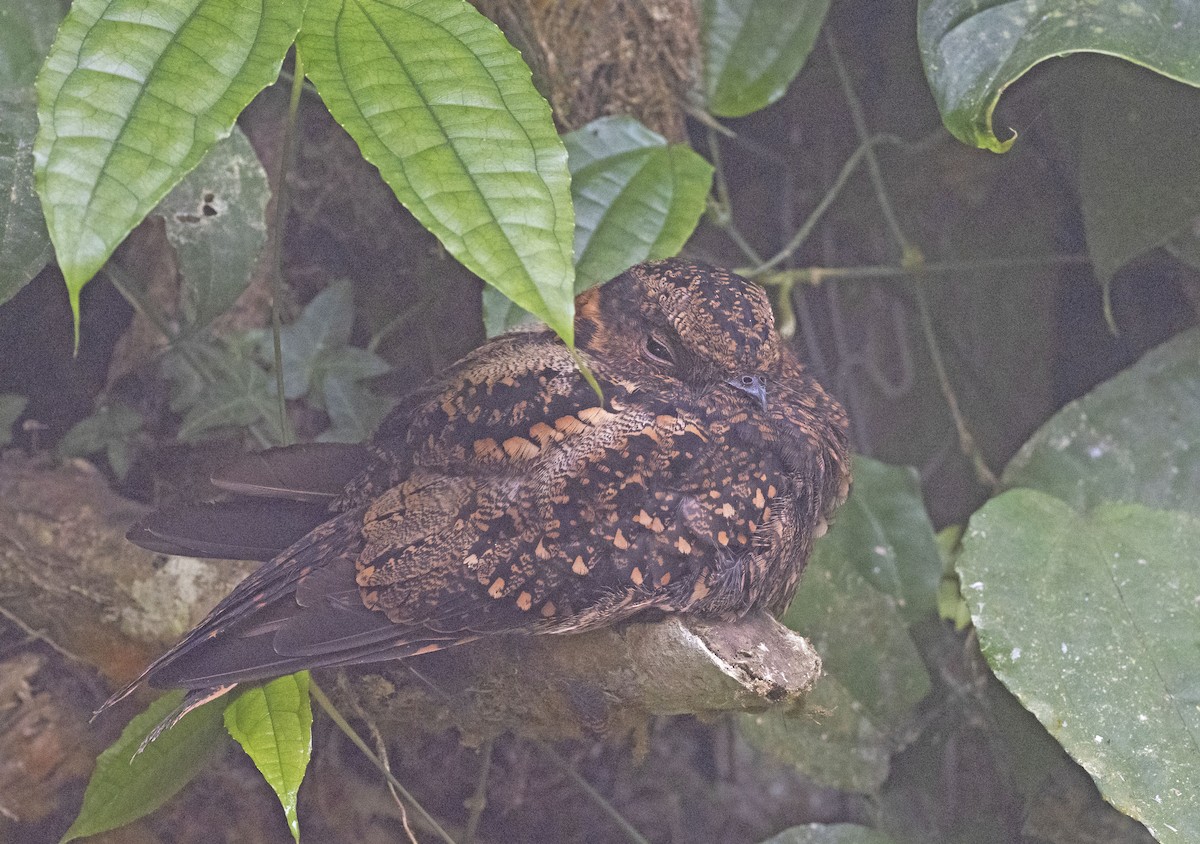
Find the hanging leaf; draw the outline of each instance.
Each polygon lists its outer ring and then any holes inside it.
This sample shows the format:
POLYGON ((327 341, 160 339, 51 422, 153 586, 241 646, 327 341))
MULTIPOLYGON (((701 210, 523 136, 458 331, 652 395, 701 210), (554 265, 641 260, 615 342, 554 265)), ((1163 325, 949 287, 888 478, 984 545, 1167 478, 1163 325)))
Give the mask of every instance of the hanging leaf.
POLYGON ((34 149, 37 185, 56 257, 64 275, 77 324, 80 291, 134 226, 231 130, 238 114, 262 88, 274 81, 299 28, 303 8, 301 0, 75 0, 37 80, 39 129, 34 149))
POLYGON ((965 143, 998 152, 1008 150, 1013 138, 1002 141, 993 133, 992 114, 1003 91, 1036 64, 1049 58, 1085 51, 1120 57, 1191 85, 1200 85, 1200 53, 1196 48, 1196 34, 1200 29, 1200 6, 1193 0, 1182 0, 1156 5, 1137 3, 1097 3, 1090 0, 1031 0, 1027 2, 981 3, 976 0, 921 0, 918 9, 918 40, 927 77, 947 129, 965 143))
POLYGON ((215 701, 195 709, 138 753, 138 748, 153 729, 181 703, 183 692, 172 692, 161 697, 128 724, 116 742, 100 754, 85 793, 79 815, 63 837, 60 844, 120 827, 151 813, 173 796, 200 772, 214 751, 222 747, 222 702, 215 701))
POLYGON ((309 676, 306 671, 277 678, 264 685, 252 687, 241 693, 225 710, 224 721, 229 734, 241 745, 280 799, 291 834, 297 843, 300 839, 297 812, 297 796, 311 755, 312 745, 312 713, 308 694, 309 676))
POLYGON ((549 106, 532 85, 530 71, 496 26, 463 0, 310 0, 299 45, 306 71, 335 118, 357 142, 365 158, 377 167, 398 198, 455 258, 524 309, 546 322, 568 343, 573 342, 573 269, 571 251, 574 223, 565 150, 553 126, 549 106))
POLYGON ((763 108, 781 98, 806 61, 828 11, 829 0, 702 0, 701 10, 706 106, 712 114, 723 117, 740 117, 763 108))

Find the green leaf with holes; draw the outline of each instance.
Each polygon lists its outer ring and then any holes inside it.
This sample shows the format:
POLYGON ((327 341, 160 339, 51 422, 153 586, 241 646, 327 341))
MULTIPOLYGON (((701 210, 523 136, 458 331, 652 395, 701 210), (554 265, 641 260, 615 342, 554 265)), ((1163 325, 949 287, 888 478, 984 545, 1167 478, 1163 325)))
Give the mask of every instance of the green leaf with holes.
POLYGON ((297 796, 311 755, 312 743, 312 713, 308 694, 309 676, 306 671, 278 678, 264 685, 252 687, 241 693, 225 710, 224 721, 229 734, 242 746, 279 798, 292 836, 299 843, 299 827, 297 813, 297 796))
POLYGON ((1034 489, 1014 489, 992 500, 971 518, 958 562, 963 593, 970 606, 983 651, 997 676, 1094 778, 1106 800, 1144 824, 1161 842, 1187 842, 1200 826, 1200 566, 1200 515, 1133 504, 1100 504, 1083 514, 1059 499, 1034 489))
POLYGON ((999 140, 992 127, 993 112, 1003 91, 1036 64, 1053 57, 1084 51, 1114 55, 1191 85, 1200 85, 1200 51, 1196 47, 1200 21, 1200 4, 1194 0, 1171 0, 1161 3, 1123 2, 1095 2, 1091 0, 1038 0, 998 3, 975 0, 921 0, 918 9, 918 40, 927 77, 947 128, 964 143, 999 152, 1007 150, 1013 139, 999 140))
POLYGON ((704 59, 704 82, 706 106, 712 114, 723 117, 740 117, 763 108, 781 98, 806 61, 829 8, 829 0, 704 0, 700 5, 704 59))
POLYGON ((194 332, 204 327, 234 304, 248 286, 267 238, 266 210, 271 194, 267 176, 247 138, 239 128, 235 127, 229 137, 219 142, 153 211, 164 219, 167 236, 176 250, 182 282, 181 307, 185 331, 194 332))
POLYGON ((262 88, 274 81, 299 28, 303 12, 303 0, 75 0, 37 80, 39 130, 34 148, 36 180, 51 239, 65 278, 77 324, 79 293, 132 228, 231 130, 238 114, 262 88))
POLYGON ((573 214, 565 149, 555 130, 548 105, 532 85, 530 70, 494 24, 462 0, 310 0, 299 44, 306 70, 335 118, 357 142, 365 158, 376 165, 401 202, 438 238, 455 258, 524 309, 543 320, 568 342, 573 342, 573 214))
POLYGON ((224 746, 221 726, 223 701, 213 701, 194 710, 138 753, 138 748, 149 733, 181 703, 183 692, 171 692, 159 698, 127 725, 116 742, 100 754, 85 793, 79 815, 60 841, 64 842, 93 835, 125 825, 154 811, 179 791, 202 770, 213 753, 224 746))

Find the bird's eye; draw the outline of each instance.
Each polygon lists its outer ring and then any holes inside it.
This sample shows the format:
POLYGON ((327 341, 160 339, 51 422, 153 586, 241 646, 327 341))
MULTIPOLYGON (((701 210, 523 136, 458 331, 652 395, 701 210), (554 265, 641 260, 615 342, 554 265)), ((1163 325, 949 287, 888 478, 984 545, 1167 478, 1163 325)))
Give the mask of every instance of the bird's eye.
POLYGON ((668 344, 654 334, 650 334, 645 340, 643 348, 646 356, 655 362, 663 364, 670 365, 674 363, 673 353, 668 344))

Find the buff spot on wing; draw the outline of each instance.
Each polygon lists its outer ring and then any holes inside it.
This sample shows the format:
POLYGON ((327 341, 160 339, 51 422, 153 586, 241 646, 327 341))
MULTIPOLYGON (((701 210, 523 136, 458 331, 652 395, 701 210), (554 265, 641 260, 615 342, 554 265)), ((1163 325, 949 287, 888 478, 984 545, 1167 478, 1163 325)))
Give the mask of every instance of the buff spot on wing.
POLYGON ((583 576, 588 574, 589 570, 582 556, 580 555, 575 558, 572 567, 573 572, 578 575, 583 576))
POLYGON ((602 407, 592 407, 584 408, 578 411, 578 416, 586 423, 593 426, 599 426, 616 417, 602 407))
POLYGON ((624 536, 621 530, 618 528, 612 541, 614 546, 622 550, 628 549, 629 545, 628 541, 624 536))
POLYGON ((494 599, 499 599, 502 595, 505 584, 505 580, 502 578, 498 578, 488 587, 488 594, 494 599))
POLYGON ((638 586, 643 585, 644 577, 639 567, 634 567, 630 574, 631 580, 638 586))
POLYGON ((553 555, 544 547, 544 540, 540 540, 534 550, 535 556, 539 559, 544 560, 548 559, 553 555))
POLYGON ((692 550, 692 545, 682 536, 676 539, 675 547, 683 554, 690 554, 692 550))
POLYGON ((517 460, 522 460, 529 459, 535 456, 540 452, 540 448, 535 444, 529 440, 521 437, 512 437, 505 440, 503 444, 504 452, 511 458, 517 460))
POLYGON ((576 434, 586 429, 586 426, 577 417, 570 415, 566 415, 555 420, 554 427, 565 434, 576 434))
POLYGON ((543 617, 549 618, 555 615, 557 610, 556 605, 552 602, 548 601, 542 606, 541 613, 543 617))
POLYGON ((473 447, 475 455, 478 459, 485 460, 494 460, 503 458, 503 452, 493 438, 488 437, 474 441, 473 447))
POLYGON ((531 609, 532 605, 532 597, 530 593, 526 591, 522 591, 519 595, 516 601, 517 606, 523 611, 527 611, 531 609))

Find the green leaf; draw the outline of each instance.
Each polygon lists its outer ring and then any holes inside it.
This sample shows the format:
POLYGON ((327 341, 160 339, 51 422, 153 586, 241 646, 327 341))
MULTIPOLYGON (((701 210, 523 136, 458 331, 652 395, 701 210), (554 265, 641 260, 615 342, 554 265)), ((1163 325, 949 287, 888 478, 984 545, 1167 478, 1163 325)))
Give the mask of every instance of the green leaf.
POLYGON ((1200 826, 1200 600, 1200 518, 1191 513, 1153 509, 1137 504, 1100 504, 1084 516, 1059 499, 1035 490, 1016 489, 993 499, 971 518, 959 562, 964 594, 971 606, 981 645, 996 674, 1091 775, 1108 802, 1140 821, 1162 842, 1186 842, 1200 826))
MULTIPOLYGON (((636 263, 673 256, 683 247, 703 214, 714 168, 684 144, 669 145, 666 139, 629 117, 600 118, 564 137, 571 176, 571 193, 575 211, 574 251, 576 266, 575 293, 609 280, 636 263)), ((525 314, 489 287, 483 293, 484 327, 490 338, 528 320, 525 314)))
POLYGON ((77 322, 79 292, 134 226, 195 166, 218 140, 228 135, 238 114, 263 87, 273 82, 300 26, 303 0, 75 0, 37 81, 39 129, 34 149, 37 184, 52 241, 66 281, 77 322))
POLYGON ((67 9, 67 4, 58 0, 7 0, 0 8, 0 89, 12 90, 33 85, 37 72, 50 49, 58 27, 67 9))
POLYGON ((40 205, 34 190, 33 169, 33 142, 37 128, 35 95, 33 85, 37 71, 49 49, 66 7, 54 0, 11 0, 0 6, 0 304, 11 298, 49 262, 53 254, 40 205))
POLYGON ((1200 395, 1195 387, 1200 381, 1200 329, 1191 329, 1150 351, 1136 364, 1081 398, 1068 404, 1031 438, 1007 466, 1002 479, 1006 487, 1032 487, 1053 495, 1083 512, 1111 500, 1200 514, 1200 448, 1200 395))
POLYGON ((555 132, 548 104, 534 89, 529 69, 495 26, 463 0, 310 0, 299 45, 305 68, 333 115, 357 142, 365 158, 376 165, 401 202, 469 269, 549 325, 568 343, 573 342, 573 268, 571 253, 574 224, 565 149, 555 132))
POLYGON ((369 351, 347 346, 330 353, 321 361, 319 377, 321 402, 331 421, 331 427, 318 436, 319 441, 346 442, 360 442, 368 438, 391 408, 393 401, 371 391, 362 381, 389 372, 391 367, 385 361, 369 351))
POLYGON ((181 703, 183 692, 172 692, 161 697, 128 724, 117 741, 100 754, 85 793, 79 815, 63 837, 62 842, 93 835, 125 825, 152 812, 173 796, 200 772, 213 752, 223 745, 221 723, 222 703, 214 701, 194 710, 138 753, 138 748, 149 733, 181 703))
POLYGON ((12 441, 12 428, 26 407, 28 399, 22 395, 6 394, 0 394, 0 447, 9 445, 12 441))
POLYGON ((253 357, 250 339, 230 338, 221 345, 192 342, 187 345, 188 355, 170 354, 164 360, 164 373, 172 383, 171 408, 185 414, 177 437, 182 442, 192 442, 239 427, 264 425, 272 442, 282 443, 275 382, 253 357))
POLYGON ((33 140, 37 127, 34 99, 30 88, 27 93, 0 91, 0 304, 10 299, 35 276, 52 258, 53 252, 43 216, 33 185, 33 140))
POLYGON ((1038 0, 998 3, 975 0, 921 0, 918 12, 918 40, 927 77, 947 128, 963 142, 1001 153, 1013 142, 998 140, 992 128, 992 114, 1002 92, 1037 63, 1049 58, 1084 51, 1102 53, 1120 57, 1191 85, 1200 85, 1200 50, 1196 50, 1196 34, 1200 29, 1200 5, 1193 0, 1174 0, 1164 4, 1127 3, 1098 3, 1091 0, 1038 0))
POLYGON ((765 107, 781 98, 806 61, 828 10, 830 0, 703 0, 701 6, 705 88, 708 110, 716 116, 740 117, 765 107))
POLYGON ((264 685, 250 688, 240 694, 225 710, 224 721, 229 734, 241 745, 280 799, 293 838, 299 843, 299 828, 297 814, 297 796, 311 755, 312 743, 312 713, 308 694, 309 672, 300 672, 289 676, 279 677, 264 685))
POLYGON ((790 828, 764 841, 760 844, 892 844, 893 839, 882 832, 867 827, 850 824, 826 824, 814 823, 809 825, 790 828))
POLYGON ((576 293, 611 279, 638 262, 669 257, 678 253, 693 232, 703 212, 712 181, 713 167, 683 143, 669 145, 665 139, 629 116, 598 119, 563 137, 569 157, 575 215, 574 251, 576 264, 576 293))
POLYGON ((56 449, 62 456, 85 456, 104 451, 111 467, 118 478, 124 478, 131 463, 131 442, 142 427, 143 419, 137 411, 122 403, 115 401, 101 406, 92 414, 74 425, 64 436, 56 449))
POLYGON ((1200 123, 1200 90, 1106 57, 1084 65, 1090 72, 1071 77, 1084 81, 1071 95, 1082 99, 1084 115, 1080 129, 1079 190, 1088 249, 1098 279, 1107 288, 1114 274, 1133 258, 1166 242, 1173 235, 1188 227, 1200 210, 1200 146, 1195 142, 1196 128, 1200 123))
POLYGON ((829 536, 817 547, 820 554, 835 555, 851 562, 861 576, 875 588, 897 599, 897 608, 908 623, 922 620, 936 612, 937 592, 944 567, 932 526, 923 504, 919 479, 912 468, 891 466, 856 455, 853 464, 853 486, 849 499, 839 510, 829 536))
MULTIPOLYGON (((330 285, 311 300, 294 322, 282 328, 280 335, 280 344, 284 378, 285 397, 290 400, 301 398, 320 385, 319 378, 320 360, 331 352, 344 348, 350 340, 354 317, 352 288, 348 280, 342 279, 330 285)), ((269 333, 263 331, 260 335, 260 352, 266 361, 273 361, 273 342, 269 333)))
POLYGON ((195 169, 180 182, 153 212, 164 219, 167 236, 176 250, 182 279, 182 312, 187 332, 200 329, 231 307, 248 285, 267 237, 266 209, 271 194, 267 176, 244 133, 235 126, 230 136, 216 144, 195 169))

